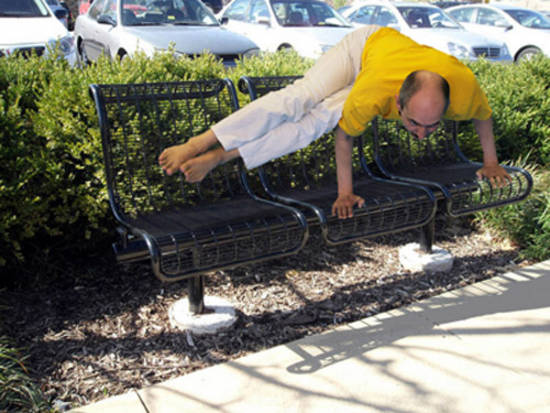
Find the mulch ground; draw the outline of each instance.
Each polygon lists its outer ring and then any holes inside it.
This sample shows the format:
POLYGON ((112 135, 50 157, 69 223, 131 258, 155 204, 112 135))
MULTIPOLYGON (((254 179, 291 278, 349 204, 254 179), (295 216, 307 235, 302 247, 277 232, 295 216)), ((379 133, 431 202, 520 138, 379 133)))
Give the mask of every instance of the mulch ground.
POLYGON ((315 233, 304 250, 292 257, 232 270, 210 273, 206 280, 206 294, 222 297, 234 302, 239 320, 229 330, 210 336, 198 336, 170 327, 168 311, 171 304, 185 296, 186 282, 163 284, 153 276, 148 263, 125 266, 117 264, 107 250, 105 258, 66 264, 57 280, 30 288, 10 288, 0 291, 4 334, 14 339, 17 346, 25 348, 29 357, 25 363, 48 399, 69 402, 74 407, 147 386, 309 335, 319 333, 340 325, 398 307, 488 278, 520 265, 517 248, 470 227, 467 220, 447 220, 436 224, 436 245, 449 251, 456 258, 451 272, 433 274, 411 273, 402 269, 398 260, 398 246, 418 240, 418 234, 413 231, 335 247, 325 247, 315 233))

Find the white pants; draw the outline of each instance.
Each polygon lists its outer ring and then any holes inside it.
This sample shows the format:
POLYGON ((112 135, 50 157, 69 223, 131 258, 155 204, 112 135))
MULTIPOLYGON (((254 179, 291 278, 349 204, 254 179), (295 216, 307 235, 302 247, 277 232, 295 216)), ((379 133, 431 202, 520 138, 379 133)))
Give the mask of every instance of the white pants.
POLYGON ((304 147, 336 126, 341 116, 344 103, 361 68, 361 58, 365 43, 368 37, 377 30, 380 26, 366 26, 349 33, 337 44, 319 58, 312 68, 305 73, 304 77, 283 89, 268 94, 250 103, 211 127, 218 140, 226 151, 237 149, 247 168, 252 169, 272 159, 288 154, 304 147))

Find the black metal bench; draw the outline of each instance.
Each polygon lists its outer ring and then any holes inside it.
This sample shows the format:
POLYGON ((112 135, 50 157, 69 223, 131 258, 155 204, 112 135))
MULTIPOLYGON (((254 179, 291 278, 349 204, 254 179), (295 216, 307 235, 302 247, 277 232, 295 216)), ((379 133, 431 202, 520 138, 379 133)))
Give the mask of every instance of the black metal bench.
MULTIPOLYGON (((459 216, 520 201, 527 197, 532 187, 532 178, 528 172, 523 169, 512 166, 504 166, 512 179, 510 183, 500 188, 494 186, 486 179, 478 180, 475 173, 483 164, 470 161, 460 149, 458 141, 458 122, 445 120, 437 131, 428 137, 420 140, 411 135, 399 121, 373 119, 374 156, 377 165, 386 177, 397 180, 426 186, 433 190, 435 195, 444 204, 443 211, 453 217, 459 216)), ((433 222, 425 228, 425 249, 430 251, 434 236, 433 222)))
MULTIPOLYGON (((310 224, 319 224, 324 238, 328 244, 333 245, 374 236, 406 230, 427 225, 434 217, 436 205, 435 199, 430 190, 420 186, 401 183, 376 177, 371 173, 360 151, 363 147, 359 139, 354 156, 354 192, 365 199, 365 206, 354 210, 353 218, 340 219, 332 215, 331 208, 337 197, 336 172, 333 134, 329 133, 321 137, 305 148, 294 153, 269 162, 258 168, 259 175, 265 190, 274 200, 298 207, 304 214, 310 224)), ((243 76, 238 83, 238 90, 254 99, 282 88, 299 78, 299 76, 255 77, 243 76)))
POLYGON ((150 257, 154 274, 163 281, 175 281, 188 278, 190 308, 193 313, 203 313, 204 273, 218 269, 227 268, 293 254, 302 248, 308 238, 308 228, 304 216, 297 209, 258 197, 249 191, 240 162, 230 162, 214 170, 199 184, 188 184, 180 173, 169 176, 163 173, 156 160, 164 148, 179 143, 206 130, 214 123, 225 117, 239 106, 233 84, 228 80, 215 79, 191 82, 111 85, 90 85, 90 92, 96 104, 103 145, 105 169, 111 209, 120 226, 121 240, 113 246, 119 260, 125 262, 135 261, 150 257))

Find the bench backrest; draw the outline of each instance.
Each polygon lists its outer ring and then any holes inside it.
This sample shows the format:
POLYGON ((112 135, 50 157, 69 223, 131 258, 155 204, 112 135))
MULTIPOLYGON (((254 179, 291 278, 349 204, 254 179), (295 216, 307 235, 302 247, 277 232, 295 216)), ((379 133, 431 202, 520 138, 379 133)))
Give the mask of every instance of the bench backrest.
POLYGON ((240 166, 236 161, 217 168, 199 184, 188 184, 180 172, 168 177, 158 165, 158 155, 167 147, 180 143, 206 130, 212 125, 234 111, 238 106, 234 87, 229 80, 215 79, 211 80, 167 83, 106 85, 91 85, 90 90, 97 107, 103 144, 105 167, 111 205, 116 216, 122 220, 146 213, 211 203, 231 198, 244 192, 240 182, 240 166))
POLYGON ((384 120, 376 117, 372 122, 374 134, 374 151, 379 164, 384 166, 390 173, 395 170, 410 169, 421 167, 431 167, 435 165, 446 165, 453 163, 467 161, 457 145, 457 122, 445 120, 436 131, 429 136, 419 140, 406 130, 400 121, 384 120))
MULTIPOLYGON (((332 132, 327 133, 304 148, 293 153, 271 161, 259 168, 262 179, 267 180, 267 186, 276 192, 281 192, 291 190, 299 191, 331 187, 335 187, 336 165, 334 153, 334 137, 332 132)), ((249 94, 252 100, 258 98, 270 92, 281 89, 297 80, 302 76, 243 77, 238 82, 238 89, 243 93, 249 94)), ((358 147, 354 147, 354 174, 357 176, 362 174, 358 152, 358 147)))

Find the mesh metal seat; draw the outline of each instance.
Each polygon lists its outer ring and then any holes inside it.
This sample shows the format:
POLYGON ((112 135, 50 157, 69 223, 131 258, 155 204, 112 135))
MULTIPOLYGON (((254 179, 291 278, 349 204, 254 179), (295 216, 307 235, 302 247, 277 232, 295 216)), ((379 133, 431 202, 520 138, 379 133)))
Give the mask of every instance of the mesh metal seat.
POLYGON ((123 239, 116 249, 123 259, 132 260, 151 256, 154 274, 163 281, 175 281, 211 271, 283 256, 298 252, 305 243, 308 235, 307 224, 303 215, 294 208, 252 195, 246 186, 240 162, 230 162, 215 169, 199 184, 188 184, 180 172, 169 176, 162 172, 157 160, 164 148, 179 143, 208 129, 211 125, 225 117, 238 107, 234 86, 229 80, 214 79, 193 82, 159 83, 116 85, 91 85, 90 90, 97 107, 103 145, 106 175, 111 207, 115 217, 122 226, 123 239))
POLYGON ((453 121, 445 121, 436 132, 421 140, 414 137, 397 121, 375 119, 373 122, 375 159, 378 166, 387 177, 407 182, 428 186, 434 190, 436 196, 445 200, 447 213, 455 217, 486 209, 517 202, 527 197, 532 187, 532 178, 528 172, 523 169, 512 166, 504 166, 512 179, 509 184, 501 188, 495 187, 487 180, 477 180, 476 171, 482 167, 482 163, 472 162, 461 152, 457 141, 458 123, 453 121))
MULTIPOLYGON (((365 199, 365 206, 354 210, 353 219, 339 219, 331 214, 332 205, 337 198, 336 167, 334 152, 334 143, 332 134, 325 134, 305 148, 287 156, 271 161, 259 168, 259 175, 266 191, 275 200, 299 207, 311 224, 319 224, 323 235, 327 243, 333 245, 373 236, 405 230, 423 226, 434 217, 436 205, 435 198, 429 190, 418 186, 405 184, 375 177, 370 172, 360 150, 362 145, 357 145, 354 156, 354 192, 365 199)), ((280 89, 300 78, 295 76, 283 76, 281 77, 242 77, 238 83, 239 90, 255 99, 269 92, 280 89)))

